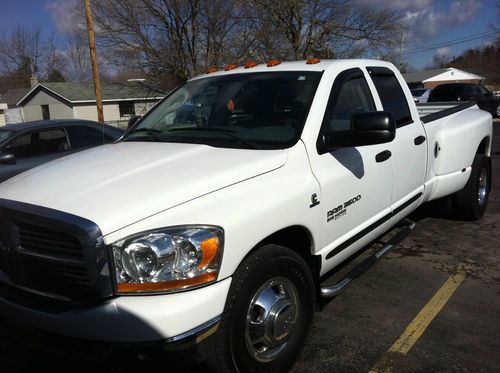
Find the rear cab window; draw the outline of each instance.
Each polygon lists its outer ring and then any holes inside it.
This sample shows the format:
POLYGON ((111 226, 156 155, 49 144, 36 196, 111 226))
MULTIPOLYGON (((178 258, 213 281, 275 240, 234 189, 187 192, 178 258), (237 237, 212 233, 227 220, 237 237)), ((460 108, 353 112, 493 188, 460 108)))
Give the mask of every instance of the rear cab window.
POLYGON ((402 88, 393 71, 384 67, 367 67, 368 71, 379 95, 384 111, 392 112, 395 117, 397 127, 401 127, 413 123, 413 121, 406 97, 402 88))

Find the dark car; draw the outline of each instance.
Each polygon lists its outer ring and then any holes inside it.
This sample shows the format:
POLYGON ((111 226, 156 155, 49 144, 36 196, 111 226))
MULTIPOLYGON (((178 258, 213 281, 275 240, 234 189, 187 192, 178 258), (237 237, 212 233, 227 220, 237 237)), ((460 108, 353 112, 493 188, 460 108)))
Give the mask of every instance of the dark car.
POLYGON ((48 161, 61 157, 80 150, 112 142, 122 136, 124 130, 92 121, 80 120, 44 120, 8 125, 0 128, 0 182, 24 171, 48 161))
POLYGON ((427 102, 476 101, 480 109, 490 112, 495 117, 500 117, 500 99, 496 97, 486 88, 482 84, 459 83, 450 83, 448 84, 442 84, 433 89, 430 94, 427 102))

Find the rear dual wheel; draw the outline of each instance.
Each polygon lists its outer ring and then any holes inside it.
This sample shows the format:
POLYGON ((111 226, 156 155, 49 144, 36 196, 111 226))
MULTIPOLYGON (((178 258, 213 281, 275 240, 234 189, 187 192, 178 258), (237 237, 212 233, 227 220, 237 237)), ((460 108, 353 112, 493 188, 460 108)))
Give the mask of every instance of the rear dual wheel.
POLYGON ((209 357, 209 364, 218 372, 287 372, 295 361, 303 345, 312 321, 314 310, 314 286, 311 272, 302 257, 293 251, 281 246, 271 244, 263 246, 243 261, 234 275, 220 326, 215 342, 213 354, 209 357))
POLYGON ((460 217, 470 220, 479 220, 484 214, 488 204, 489 196, 491 189, 491 159, 481 154, 476 154, 472 166, 471 174, 467 183, 464 188, 453 195, 454 206, 460 217))

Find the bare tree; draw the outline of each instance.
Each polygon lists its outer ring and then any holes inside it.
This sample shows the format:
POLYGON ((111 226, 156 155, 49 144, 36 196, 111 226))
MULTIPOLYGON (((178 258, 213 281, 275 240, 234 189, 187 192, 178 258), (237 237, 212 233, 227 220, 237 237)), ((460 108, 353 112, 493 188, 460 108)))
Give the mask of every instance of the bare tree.
POLYGON ((89 54, 88 41, 87 37, 83 30, 76 29, 65 37, 64 41, 65 51, 64 49, 65 66, 64 71, 68 79, 74 81, 86 81, 91 79, 91 70, 89 54))
POLYGON ((272 53, 277 57, 285 59, 304 59, 313 55, 325 58, 357 57, 369 49, 373 50, 386 48, 392 46, 397 38, 397 34, 400 30, 399 14, 389 10, 376 11, 367 7, 357 7, 354 1, 342 0, 254 0, 247 5, 252 8, 258 25, 256 42, 261 44, 257 47, 264 55, 272 53))
POLYGON ((56 37, 53 33, 45 36, 42 33, 40 27, 28 28, 19 25, 9 33, 3 32, 0 36, 0 73, 6 75, 10 81, 9 88, 26 87, 30 85, 30 77, 34 75, 41 80, 47 79, 50 74, 54 75, 54 71, 60 71, 64 65, 63 56, 58 50, 56 37))
POLYGON ((347 0, 127 0, 109 0, 94 3, 94 17, 100 54, 107 64, 116 66, 116 70, 142 71, 144 77, 164 88, 168 88, 192 76, 205 71, 210 66, 220 67, 229 62, 241 63, 249 59, 264 61, 273 57, 284 59, 302 59, 312 56, 327 58, 352 57, 367 55, 367 51, 385 51, 396 42, 401 23, 398 13, 387 11, 376 11, 347 0))
POLYGON ((42 56, 42 37, 40 27, 30 29, 17 25, 11 33, 3 32, 0 36, 0 67, 2 73, 10 75, 15 86, 28 86, 31 75, 38 70, 40 61, 42 56))

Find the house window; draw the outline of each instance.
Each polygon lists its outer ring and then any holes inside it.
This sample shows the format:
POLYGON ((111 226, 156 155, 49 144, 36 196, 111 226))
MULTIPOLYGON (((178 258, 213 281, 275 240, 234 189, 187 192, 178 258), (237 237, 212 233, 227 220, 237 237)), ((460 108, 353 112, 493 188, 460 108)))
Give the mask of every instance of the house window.
POLYGON ((50 116, 49 105, 41 105, 42 112, 42 116, 43 120, 49 120, 50 118, 50 116))
POLYGON ((119 105, 120 117, 128 116, 132 116, 135 115, 135 106, 133 101, 122 101, 124 102, 119 102, 119 105))

